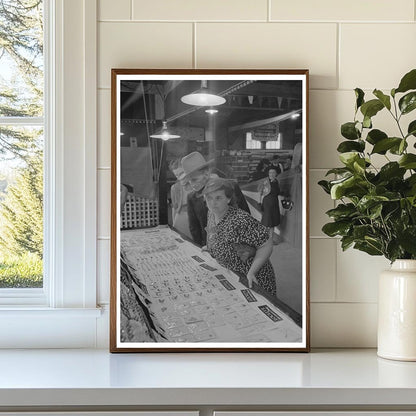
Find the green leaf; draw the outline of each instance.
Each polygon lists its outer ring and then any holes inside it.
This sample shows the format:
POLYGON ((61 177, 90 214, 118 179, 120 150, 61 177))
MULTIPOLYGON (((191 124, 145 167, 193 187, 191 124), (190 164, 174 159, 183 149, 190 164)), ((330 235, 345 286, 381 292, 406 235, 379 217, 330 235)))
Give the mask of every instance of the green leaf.
POLYGON ((385 154, 387 150, 391 149, 394 145, 395 146, 399 147, 402 140, 402 139, 394 137, 389 137, 379 141, 375 144, 371 153, 374 154, 385 154))
POLYGON ((336 220, 352 216, 353 215, 357 212, 355 207, 354 204, 348 203, 350 204, 341 204, 339 205, 335 208, 327 211, 326 214, 330 217, 336 220))
POLYGON ((357 205, 357 209, 358 209, 363 212, 372 207, 383 201, 390 201, 388 200, 390 199, 385 196, 379 195, 364 195, 361 199, 357 205))
POLYGON ((381 101, 385 108, 386 107, 389 111, 391 108, 391 103, 390 98, 389 96, 384 94, 381 90, 374 89, 373 94, 381 101))
POLYGON ((398 162, 401 167, 407 169, 416 169, 416 155, 414 154, 409 153, 404 155, 399 159, 399 161, 398 162))
POLYGON ((356 152, 346 152, 339 155, 339 157, 340 161, 347 166, 352 166, 355 161, 360 158, 358 153, 356 152))
POLYGON ((397 258, 401 258, 402 256, 402 251, 398 242, 397 239, 390 240, 387 246, 387 253, 386 257, 391 261, 395 261, 397 258))
POLYGON ((364 102, 364 96, 365 94, 363 90, 359 88, 355 88, 356 102, 356 111, 358 111, 358 110, 364 102))
POLYGON ((367 253, 367 254, 375 256, 383 254, 381 250, 381 248, 374 247, 373 245, 367 242, 356 242, 354 246, 354 248, 367 253))
POLYGON ((331 188, 331 198, 335 200, 341 199, 344 195, 351 199, 355 196, 359 196, 361 198, 368 190, 365 188, 368 184, 362 180, 357 176, 352 176, 347 178, 343 178, 341 181, 337 181, 331 188))
POLYGON ((411 92, 403 96, 399 101, 399 107, 401 111, 402 114, 406 114, 412 111, 416 108, 416 92, 411 92))
POLYGON ((349 186, 353 186, 354 184, 357 180, 354 176, 352 176, 348 178, 343 178, 342 180, 333 182, 333 186, 331 188, 330 194, 332 199, 339 199, 343 196, 345 191, 349 186))
POLYGON ((358 130, 356 126, 357 122, 348 122, 341 125, 341 135, 347 139, 350 140, 355 140, 361 137, 360 131, 358 130))
POLYGON ((407 252, 411 253, 412 254, 416 254, 416 226, 412 226, 407 228, 400 234, 398 238, 398 242, 403 249, 407 252))
POLYGON ((380 203, 378 204, 377 204, 371 208, 370 209, 370 216, 369 214, 370 219, 374 220, 380 217, 382 212, 383 206, 384 205, 380 203))
POLYGON ((349 248, 353 245, 354 241, 354 238, 351 236, 347 236, 349 235, 342 237, 341 242, 341 246, 343 251, 347 250, 349 248))
POLYGON ((362 125, 363 125, 364 128, 372 128, 372 124, 371 117, 370 117, 366 115, 367 116, 364 116, 362 125))
POLYGON ((355 160, 353 164, 353 168, 355 172, 362 174, 365 172, 366 164, 366 160, 361 158, 356 160, 355 160))
POLYGON ((322 180, 318 182, 318 185, 321 186, 324 191, 328 194, 330 194, 330 184, 329 182, 325 180, 322 180))
POLYGON ((340 235, 342 236, 347 234, 352 224, 348 221, 337 221, 335 222, 325 224, 322 228, 322 231, 327 235, 331 237, 335 237, 336 235, 340 235))
POLYGON ((360 109, 365 118, 370 118, 376 115, 379 111, 383 109, 384 107, 383 103, 381 102, 377 99, 373 99, 366 102, 362 105, 360 109))
POLYGON ((359 225, 354 227, 352 234, 356 241, 357 240, 364 240, 367 235, 372 234, 373 230, 371 226, 369 225, 359 225))
POLYGON ((395 162, 390 162, 386 164, 380 169, 380 170, 378 174, 381 180, 383 181, 387 181, 394 177, 404 178, 403 177, 406 171, 406 169, 400 167, 399 163, 395 162))
POLYGON ((349 152, 353 151, 362 152, 365 150, 365 142, 361 140, 357 141, 347 141, 341 142, 337 148, 337 151, 341 153, 349 152))
POLYGON ((390 153, 398 155, 402 155, 404 151, 408 146, 408 144, 406 140, 404 139, 400 139, 400 143, 398 144, 396 144, 389 149, 390 153))
POLYGON ((401 92, 403 93, 407 91, 412 89, 416 89, 416 69, 412 69, 411 71, 404 75, 400 82, 399 87, 395 90, 396 94, 397 92, 401 92))
POLYGON ((344 175, 346 173, 351 172, 351 169, 347 168, 348 167, 344 167, 342 168, 335 168, 331 169, 326 172, 326 176, 331 175, 329 174, 344 175))
POLYGON ((376 129, 370 130, 367 136, 366 141, 373 145, 374 145, 381 140, 382 140, 388 137, 388 135, 384 132, 380 130, 376 129))
POLYGON ((416 120, 415 120, 411 122, 408 127, 408 135, 412 135, 416 137, 416 120))

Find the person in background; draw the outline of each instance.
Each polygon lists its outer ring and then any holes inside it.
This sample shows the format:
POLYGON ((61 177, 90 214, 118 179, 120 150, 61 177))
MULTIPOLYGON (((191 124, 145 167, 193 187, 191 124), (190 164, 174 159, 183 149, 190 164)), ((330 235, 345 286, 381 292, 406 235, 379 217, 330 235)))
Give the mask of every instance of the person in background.
POLYGON ((120 184, 120 215, 123 211, 127 200, 128 193, 128 189, 126 185, 122 184, 120 184))
POLYGON ((302 188, 302 143, 297 143, 294 148, 290 169, 284 172, 280 177, 283 190, 283 193, 287 193, 292 203, 292 208, 287 213, 284 220, 281 225, 281 234, 284 239, 295 247, 301 249, 302 247, 302 217, 303 213, 302 188), (287 187, 287 191, 283 189, 287 187))
POLYGON ((271 162, 271 166, 272 166, 276 167, 278 174, 278 175, 284 171, 284 167, 282 163, 280 161, 279 155, 274 155, 272 158, 271 162))
POLYGON ((187 210, 187 199, 188 195, 191 191, 189 184, 184 179, 185 174, 181 165, 181 158, 170 161, 169 168, 175 176, 177 180, 171 187, 170 191, 172 204, 172 226, 180 233, 190 238, 192 237, 190 231, 187 210))
POLYGON ((261 159, 257 165, 255 171, 252 175, 251 180, 254 181, 267 177, 267 170, 270 165, 270 161, 269 160, 265 158, 266 159, 261 159))
POLYGON ((268 229, 246 212, 236 207, 234 203, 234 185, 232 181, 222 178, 211 178, 204 187, 202 194, 208 208, 207 235, 207 244, 206 248, 210 255, 217 260, 219 264, 240 276, 241 281, 252 288, 255 283, 274 298, 276 295, 276 280, 274 271, 269 259, 273 249, 273 244, 268 229), (242 255, 241 250, 242 246, 248 249, 249 254, 242 255))
MULTIPOLYGON (((211 168, 214 160, 206 161, 202 154, 198 152, 193 152, 182 158, 181 163, 184 173, 183 179, 189 182, 192 192, 188 195, 187 206, 188 219, 190 232, 195 243, 201 246, 206 245, 206 237, 207 215, 208 209, 202 196, 203 189, 209 180, 218 176, 212 173, 211 168)), ((237 206, 249 213, 250 211, 247 203, 237 183, 233 181, 234 192, 237 206)))
POLYGON ((267 178, 259 184, 258 190, 260 194, 260 204, 262 208, 262 216, 261 223, 270 229, 270 233, 272 234, 274 227, 277 234, 279 234, 278 226, 280 225, 280 215, 279 198, 280 190, 278 178, 278 168, 271 166, 268 171, 268 178, 267 178))

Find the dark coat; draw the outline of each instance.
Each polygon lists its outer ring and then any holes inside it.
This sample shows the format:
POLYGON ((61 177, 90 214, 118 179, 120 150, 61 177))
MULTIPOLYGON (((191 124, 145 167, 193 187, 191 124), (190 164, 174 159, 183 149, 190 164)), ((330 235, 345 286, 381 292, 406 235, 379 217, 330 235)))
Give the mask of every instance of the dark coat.
MULTIPOLYGON (((202 190, 197 192, 195 191, 188 195, 188 200, 187 207, 189 226, 191 234, 195 243, 201 246, 206 245, 206 232, 208 208, 202 195, 202 190)), ((250 210, 243 194, 238 184, 235 181, 234 188, 234 195, 237 206, 250 214, 250 210)))

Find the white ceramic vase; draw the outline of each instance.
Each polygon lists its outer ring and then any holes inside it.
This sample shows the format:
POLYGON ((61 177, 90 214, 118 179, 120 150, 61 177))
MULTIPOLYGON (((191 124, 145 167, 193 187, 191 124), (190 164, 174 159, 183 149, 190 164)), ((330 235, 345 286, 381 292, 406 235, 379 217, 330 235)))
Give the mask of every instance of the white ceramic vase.
POLYGON ((390 270, 383 271, 380 276, 379 281, 378 324, 378 356, 388 359, 406 361, 416 361, 416 260, 396 260, 391 266, 390 270))

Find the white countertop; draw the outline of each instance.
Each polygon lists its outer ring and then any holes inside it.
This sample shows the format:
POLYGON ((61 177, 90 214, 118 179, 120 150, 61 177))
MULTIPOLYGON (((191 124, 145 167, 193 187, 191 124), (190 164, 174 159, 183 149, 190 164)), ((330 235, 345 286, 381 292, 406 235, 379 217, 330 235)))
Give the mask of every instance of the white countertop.
POLYGON ((416 363, 390 361, 377 357, 375 350, 316 350, 310 353, 206 353, 159 353, 111 354, 104 350, 64 350, 0 350, 0 407, 31 406, 99 405, 104 406, 158 406, 257 405, 349 405, 353 404, 394 405, 416 405, 416 363))

